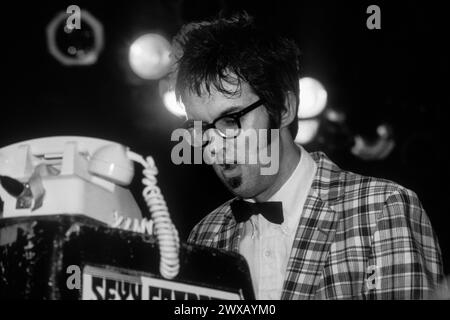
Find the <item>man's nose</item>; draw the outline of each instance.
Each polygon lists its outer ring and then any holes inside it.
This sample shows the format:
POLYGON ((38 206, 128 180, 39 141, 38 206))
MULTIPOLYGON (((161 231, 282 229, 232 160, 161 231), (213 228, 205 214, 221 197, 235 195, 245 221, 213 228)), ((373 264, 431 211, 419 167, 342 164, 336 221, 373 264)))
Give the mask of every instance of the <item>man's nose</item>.
POLYGON ((223 163, 225 152, 225 142, 223 137, 218 133, 216 129, 210 129, 205 132, 205 138, 207 142, 205 149, 205 154, 208 159, 208 163, 223 163))

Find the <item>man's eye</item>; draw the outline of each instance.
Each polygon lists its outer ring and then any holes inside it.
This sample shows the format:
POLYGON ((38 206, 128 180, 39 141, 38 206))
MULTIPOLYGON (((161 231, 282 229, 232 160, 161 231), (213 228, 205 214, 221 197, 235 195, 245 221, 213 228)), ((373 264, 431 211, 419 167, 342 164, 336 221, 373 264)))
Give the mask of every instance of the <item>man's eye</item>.
POLYGON ((236 121, 232 118, 230 117, 228 118, 223 118, 222 121, 224 124, 229 125, 233 125, 235 122, 236 121))

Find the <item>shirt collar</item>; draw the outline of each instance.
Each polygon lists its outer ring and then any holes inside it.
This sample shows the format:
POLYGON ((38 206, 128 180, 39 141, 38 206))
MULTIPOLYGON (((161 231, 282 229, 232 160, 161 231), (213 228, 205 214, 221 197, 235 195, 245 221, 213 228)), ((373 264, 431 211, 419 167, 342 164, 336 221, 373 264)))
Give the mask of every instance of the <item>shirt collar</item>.
POLYGON ((283 209, 284 221, 281 228, 288 232, 295 231, 303 208, 303 206, 311 186, 317 168, 316 164, 309 154, 302 146, 298 145, 301 151, 301 157, 295 169, 289 178, 282 186, 268 201, 281 201, 283 205, 283 209))
MULTIPOLYGON (((282 231, 289 234, 295 232, 307 197, 310 189, 317 169, 317 165, 310 155, 301 145, 297 145, 301 153, 300 159, 296 167, 290 176, 282 186, 268 201, 281 201, 283 205, 283 211, 284 221, 281 226, 282 231)), ((252 226, 252 235, 255 235, 255 231, 260 232, 268 227, 269 225, 278 226, 269 222, 262 215, 255 215, 250 218, 250 226, 247 222, 247 227, 252 226)), ((245 201, 254 202, 256 201, 253 199, 249 198, 245 201)))

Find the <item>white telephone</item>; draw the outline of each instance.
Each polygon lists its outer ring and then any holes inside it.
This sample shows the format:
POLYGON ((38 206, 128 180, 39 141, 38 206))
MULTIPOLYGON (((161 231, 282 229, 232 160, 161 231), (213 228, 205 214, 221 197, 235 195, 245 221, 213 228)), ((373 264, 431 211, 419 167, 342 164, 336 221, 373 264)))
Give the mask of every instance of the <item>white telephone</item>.
POLYGON ((165 202, 160 190, 156 185, 157 170, 152 157, 144 158, 120 144, 102 139, 73 136, 60 136, 29 140, 0 148, 0 198, 3 202, 3 212, 0 211, 0 218, 24 216, 64 214, 83 214, 112 226, 156 235, 161 253, 160 271, 165 278, 173 278, 178 274, 179 268, 178 252, 179 248, 178 232, 172 222, 165 202), (144 187, 143 195, 151 213, 151 220, 144 219, 130 191, 126 188, 134 177, 134 166, 132 161, 140 163, 144 168, 144 187))

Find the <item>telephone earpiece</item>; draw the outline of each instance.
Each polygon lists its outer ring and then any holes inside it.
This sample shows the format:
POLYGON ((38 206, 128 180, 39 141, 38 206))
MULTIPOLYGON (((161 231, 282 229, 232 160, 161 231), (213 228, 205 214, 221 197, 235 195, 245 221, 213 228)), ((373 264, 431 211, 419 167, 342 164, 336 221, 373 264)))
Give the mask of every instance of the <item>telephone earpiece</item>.
POLYGON ((134 167, 133 163, 129 158, 127 154, 127 149, 125 146, 118 144, 111 144, 99 148, 92 156, 89 162, 88 169, 90 173, 122 186, 128 186, 132 181, 134 174, 134 167))

